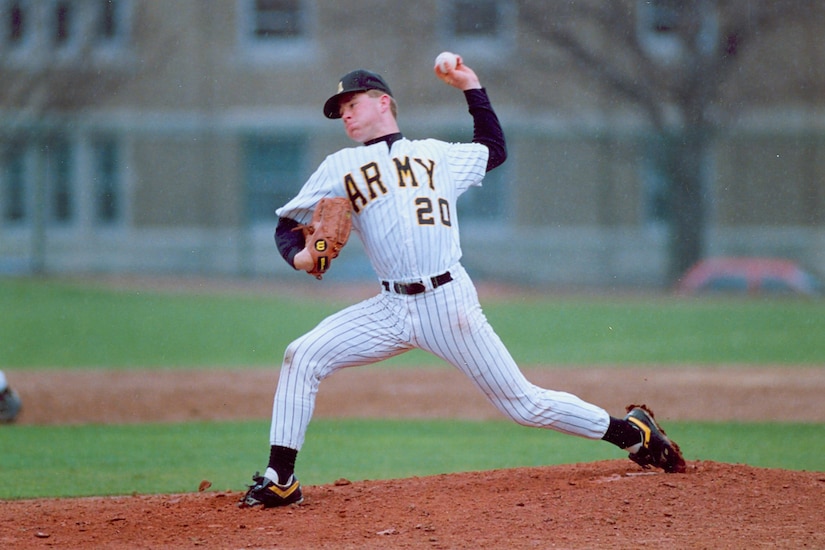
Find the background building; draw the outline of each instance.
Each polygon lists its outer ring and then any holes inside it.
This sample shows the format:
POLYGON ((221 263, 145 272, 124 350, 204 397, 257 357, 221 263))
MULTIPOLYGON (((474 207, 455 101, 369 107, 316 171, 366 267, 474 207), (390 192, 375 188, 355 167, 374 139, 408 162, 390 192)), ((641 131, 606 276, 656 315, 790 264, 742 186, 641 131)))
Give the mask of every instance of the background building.
MULTIPOLYGON (((463 98, 432 75, 433 58, 442 50, 457 51, 478 72, 503 120, 511 158, 459 203, 466 266, 478 277, 546 285, 667 286, 667 209, 663 199, 662 143, 646 117, 620 94, 584 75, 574 57, 536 33, 535 24, 556 25, 560 3, 507 0, 425 0, 416 2, 365 0, 0 0, 0 272, 101 273, 188 273, 277 277, 290 272, 273 247, 274 209, 289 200, 327 153, 350 144, 339 123, 324 119, 320 108, 343 74, 355 68, 373 69, 386 77, 398 101, 400 123, 407 136, 467 140, 473 131, 463 98)), ((825 274, 825 57, 818 19, 782 21, 777 9, 777 23, 747 44, 715 107, 725 114, 713 122, 715 137, 701 164, 705 254, 780 255, 825 274)), ((631 37, 670 64, 679 2, 624 0, 631 37)), ((371 278, 370 269, 355 238, 340 257, 329 279, 371 278)), ((570 27, 587 40, 602 39, 587 24, 570 27)), ((704 31, 717 44, 719 31, 714 14, 704 31)), ((716 1, 697 3, 716 15, 716 1)))

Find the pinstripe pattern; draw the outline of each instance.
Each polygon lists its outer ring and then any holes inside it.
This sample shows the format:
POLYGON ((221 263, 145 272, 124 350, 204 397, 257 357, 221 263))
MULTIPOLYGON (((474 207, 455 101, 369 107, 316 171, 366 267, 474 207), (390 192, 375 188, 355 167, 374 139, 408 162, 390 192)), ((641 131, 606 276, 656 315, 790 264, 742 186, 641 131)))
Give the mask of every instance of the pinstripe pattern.
POLYGON ((354 206, 353 229, 362 240, 367 254, 379 278, 383 280, 406 281, 419 279, 442 273, 459 260, 461 255, 456 205, 457 198, 470 187, 480 185, 486 169, 487 148, 478 144, 452 144, 432 139, 416 141, 403 139, 394 143, 390 151, 384 143, 344 149, 326 158, 295 198, 277 211, 278 217, 288 217, 307 224, 317 201, 326 196, 349 196, 354 206), (403 178, 399 176, 399 166, 409 166, 410 172, 403 178))
POLYGON ((423 281, 449 270, 454 281, 419 294, 408 296, 385 292, 333 314, 308 333, 291 343, 286 350, 273 405, 270 444, 301 449, 321 380, 340 369, 374 363, 417 348, 431 352, 463 371, 498 410, 520 424, 551 429, 596 440, 604 435, 609 423, 609 413, 570 394, 541 388, 527 381, 482 312, 474 285, 460 264, 461 252, 455 202, 466 189, 480 185, 486 169, 487 147, 477 144, 452 144, 436 140, 410 141, 402 138, 389 149, 385 143, 344 149, 326 158, 296 197, 276 213, 306 223, 319 199, 326 196, 349 196, 354 208, 353 229, 361 237, 378 279, 396 282, 423 281))
POLYGON ((496 408, 519 424, 553 429, 561 432, 593 439, 600 439, 608 429, 609 417, 605 411, 570 394, 541 388, 527 381, 482 312, 473 284, 460 265, 452 269, 454 281, 431 291, 411 296, 404 296, 386 292, 334 314, 287 347, 274 401, 270 443, 300 450, 314 407, 315 399, 321 380, 342 368, 374 363, 417 347, 437 355, 466 374, 496 408))

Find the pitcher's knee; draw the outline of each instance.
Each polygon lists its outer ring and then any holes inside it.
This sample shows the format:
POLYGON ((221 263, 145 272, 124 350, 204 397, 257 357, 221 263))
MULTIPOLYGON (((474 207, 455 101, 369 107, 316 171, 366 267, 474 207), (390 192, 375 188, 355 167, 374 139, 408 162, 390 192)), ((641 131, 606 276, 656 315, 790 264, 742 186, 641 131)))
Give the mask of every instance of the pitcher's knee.
POLYGON ((311 380, 316 384, 336 370, 336 365, 323 355, 318 353, 318 348, 304 339, 300 338, 289 344, 286 349, 282 366, 282 373, 292 378, 298 378, 306 380, 311 380))
POLYGON ((524 416, 513 413, 508 415, 511 420, 518 424, 522 426, 529 427, 541 427, 545 424, 538 419, 534 416, 524 416))
POLYGON ((545 408, 538 403, 528 398, 523 397, 519 399, 513 399, 502 402, 498 405, 499 410, 505 414, 510 419, 521 426, 532 427, 546 427, 553 415, 545 408))
POLYGON ((300 338, 290 343, 287 347, 284 354, 282 369, 294 372, 305 371, 312 371, 311 361, 307 360, 306 347, 300 338))

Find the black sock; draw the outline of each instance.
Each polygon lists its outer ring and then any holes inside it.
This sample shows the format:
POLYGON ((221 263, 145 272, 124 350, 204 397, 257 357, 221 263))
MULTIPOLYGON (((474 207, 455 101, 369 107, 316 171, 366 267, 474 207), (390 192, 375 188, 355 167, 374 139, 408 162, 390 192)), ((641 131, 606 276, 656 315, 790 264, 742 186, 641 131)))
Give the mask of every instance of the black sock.
POLYGON ((622 449, 625 449, 642 442, 642 435, 639 429, 635 427, 632 423, 626 420, 617 418, 610 416, 610 423, 606 432, 602 439, 615 445, 622 449))
POLYGON ((294 472, 295 464, 298 451, 287 447, 272 445, 270 450, 270 454, 268 467, 272 468, 278 475, 279 479, 279 483, 283 484, 287 483, 294 472))

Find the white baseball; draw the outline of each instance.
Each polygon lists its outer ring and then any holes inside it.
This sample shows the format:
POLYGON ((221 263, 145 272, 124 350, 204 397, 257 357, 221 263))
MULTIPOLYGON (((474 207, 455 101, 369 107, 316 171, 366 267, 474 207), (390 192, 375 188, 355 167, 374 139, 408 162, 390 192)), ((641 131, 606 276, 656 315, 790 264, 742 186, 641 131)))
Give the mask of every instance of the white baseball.
POLYGON ((446 51, 441 53, 436 57, 435 62, 435 67, 442 73, 446 74, 455 69, 458 60, 456 54, 446 51))

